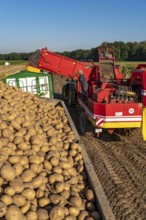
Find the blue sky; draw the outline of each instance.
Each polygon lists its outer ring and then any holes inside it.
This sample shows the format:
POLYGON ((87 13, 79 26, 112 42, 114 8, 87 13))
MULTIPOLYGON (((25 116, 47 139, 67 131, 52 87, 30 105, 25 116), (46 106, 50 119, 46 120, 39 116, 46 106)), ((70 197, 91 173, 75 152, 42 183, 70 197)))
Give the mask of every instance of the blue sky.
POLYGON ((130 41, 141 41, 146 40, 146 0, 72 0, 0 0, 0 53, 19 52, 29 52, 46 47, 50 50, 55 51, 70 51, 78 49, 89 49, 100 45, 104 41, 108 42, 121 41, 127 42, 130 41))

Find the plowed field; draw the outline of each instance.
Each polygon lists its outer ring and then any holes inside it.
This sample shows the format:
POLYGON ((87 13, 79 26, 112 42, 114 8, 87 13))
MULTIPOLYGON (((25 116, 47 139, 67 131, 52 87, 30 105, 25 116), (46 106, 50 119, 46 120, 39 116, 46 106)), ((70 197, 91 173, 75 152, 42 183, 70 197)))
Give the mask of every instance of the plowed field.
POLYGON ((10 65, 8 66, 0 65, 0 79, 4 78, 5 77, 10 74, 13 74, 14 73, 25 69, 25 65, 21 64, 23 65, 19 65, 15 64, 17 65, 10 65))

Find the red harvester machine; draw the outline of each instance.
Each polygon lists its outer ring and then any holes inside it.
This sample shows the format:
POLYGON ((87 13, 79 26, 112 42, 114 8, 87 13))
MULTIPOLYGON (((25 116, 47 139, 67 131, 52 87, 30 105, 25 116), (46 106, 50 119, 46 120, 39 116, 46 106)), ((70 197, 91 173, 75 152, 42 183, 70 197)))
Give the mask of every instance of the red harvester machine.
POLYGON ((67 77, 69 79, 67 83, 63 88, 63 97, 67 100, 69 105, 73 105, 77 102, 81 108, 79 120, 81 133, 84 134, 86 130, 86 120, 88 119, 93 125, 98 136, 102 131, 102 129, 106 129, 111 134, 115 129, 120 128, 125 129, 142 127, 143 138, 146 140, 146 122, 143 123, 144 119, 146 121, 146 113, 143 108, 146 107, 146 65, 138 65, 136 69, 128 80, 124 79, 122 74, 120 73, 119 66, 115 64, 115 57, 113 49, 106 45, 98 48, 99 65, 96 65, 92 62, 80 62, 76 60, 65 57, 47 50, 46 48, 37 51, 30 57, 28 65, 44 70, 46 70, 52 73, 67 77), (84 93, 81 88, 81 84, 76 74, 80 70, 82 70, 88 84, 88 93, 84 93), (143 120, 142 119, 142 109, 143 111, 143 120))

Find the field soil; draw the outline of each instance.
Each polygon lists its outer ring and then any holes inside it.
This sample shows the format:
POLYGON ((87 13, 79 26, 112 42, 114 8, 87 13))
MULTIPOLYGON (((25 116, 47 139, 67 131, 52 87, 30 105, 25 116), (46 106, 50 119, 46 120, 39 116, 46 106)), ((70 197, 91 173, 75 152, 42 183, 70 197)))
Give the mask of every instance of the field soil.
POLYGON ((17 65, 11 65, 7 66, 3 65, 0 65, 0 79, 2 79, 8 75, 18 72, 27 68, 26 67, 24 64, 19 64, 21 65, 15 64, 17 65))
MULTIPOLYGON (((86 135, 84 136, 80 136, 83 143, 97 175, 99 179, 103 189, 115 216, 115 220, 146 220, 146 143, 142 139, 141 130, 139 129, 132 130, 129 136, 125 136, 115 133, 111 136, 104 131, 100 138, 96 138, 94 134, 94 130, 92 126, 88 123, 86 135)), ((61 98, 62 87, 66 82, 66 78, 61 76, 53 75, 55 98, 61 98)), ((78 110, 78 105, 74 106, 76 107, 70 108, 68 106, 68 109, 77 129, 80 133, 79 129, 78 110)), ((13 73, 22 70, 25 66, 20 66, 15 69, 12 65, 13 69, 4 67, 3 70, 0 66, 0 74, 9 73, 13 73)))

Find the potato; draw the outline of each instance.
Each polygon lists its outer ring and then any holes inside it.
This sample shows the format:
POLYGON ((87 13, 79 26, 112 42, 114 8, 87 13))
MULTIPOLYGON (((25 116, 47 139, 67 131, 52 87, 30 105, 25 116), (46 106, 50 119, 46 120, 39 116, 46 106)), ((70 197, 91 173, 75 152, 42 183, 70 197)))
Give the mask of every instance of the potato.
POLYGON ((23 191, 24 187, 22 180, 19 178, 17 178, 15 179, 8 184, 14 189, 16 193, 21 193, 23 191))
POLYGON ((33 178, 34 176, 35 178, 35 173, 30 169, 26 169, 28 170, 24 170, 21 175, 21 178, 23 182, 30 182, 33 178))
POLYGON ((39 176, 33 178, 32 181, 32 182, 34 189, 39 188, 43 182, 43 176, 39 175, 39 176))
POLYGON ((1 141, 3 142, 3 146, 6 146, 9 142, 9 138, 1 137, 1 141))
POLYGON ((26 198, 23 196, 19 194, 15 194, 13 197, 13 202, 16 206, 20 207, 24 206, 26 202, 26 198))
POLYGON ((53 173, 57 173, 62 174, 62 168, 58 166, 54 167, 53 167, 52 171, 53 173))
POLYGON ((44 196, 44 191, 38 188, 35 193, 36 193, 36 198, 40 198, 44 196))
POLYGON ((56 206, 52 208, 49 214, 50 218, 50 220, 63 220, 65 216, 64 208, 60 206, 56 206))
POLYGON ((61 196, 60 195, 51 193, 49 196, 49 198, 50 202, 54 204, 58 204, 61 200, 61 196))
POLYGON ((75 157, 77 153, 78 152, 74 149, 70 149, 72 150, 69 150, 69 155, 73 157, 75 157))
POLYGON ((50 158, 50 162, 52 166, 58 166, 59 165, 59 161, 58 157, 53 156, 53 157, 50 158))
MULTIPOLYGON (((18 162, 19 163, 15 163, 13 166, 14 170, 15 168, 16 177, 19 176, 20 176, 24 169, 24 167, 18 162)), ((14 160, 13 161, 14 163, 14 160)))
POLYGON ((78 220, 84 220, 87 219, 85 218, 89 216, 89 215, 87 211, 81 211, 79 215, 78 216, 78 220))
POLYGON ((72 166, 69 162, 61 161, 60 160, 59 165, 62 169, 68 169, 72 167, 72 166))
POLYGON ((63 190, 60 194, 64 199, 68 200, 70 196, 70 194, 69 190, 63 190))
POLYGON ((13 139, 13 143, 17 145, 17 144, 25 142, 24 141, 24 140, 22 136, 15 136, 14 141, 13 139))
POLYGON ((40 162, 41 164, 40 159, 38 155, 32 155, 30 156, 29 157, 29 162, 31 163, 40 164, 40 162))
POLYGON ((79 208, 75 207, 69 207, 69 214, 74 216, 78 216, 80 212, 79 208))
POLYGON ((20 208, 22 214, 23 213, 24 214, 29 211, 30 207, 30 201, 26 201, 25 205, 20 208))
POLYGON ((2 137, 7 138, 9 138, 12 133, 10 130, 11 129, 4 128, 6 129, 2 129, 2 137))
POLYGON ((37 220, 37 213, 34 211, 28 211, 26 214, 27 220, 37 220))
POLYGON ((20 165, 27 165, 29 163, 28 158, 27 156, 21 156, 20 159, 20 161, 18 161, 22 164, 20 165))
POLYGON ((85 189, 85 197, 88 201, 93 202, 95 202, 95 197, 93 191, 91 189, 87 189, 86 191, 85 189))
POLYGON ((45 152, 45 153, 49 151, 49 147, 46 143, 46 146, 44 143, 41 147, 41 151, 45 152))
POLYGON ((1 138, 0 141, 0 150, 4 145, 3 140, 1 138))
POLYGON ((18 220, 22 219, 22 215, 20 209, 19 210, 18 206, 14 205, 10 205, 8 208, 5 216, 6 220, 18 220))
POLYGON ((45 158, 45 152, 44 152, 40 150, 40 151, 37 152, 37 156, 39 156, 40 162, 40 163, 44 162, 45 158))
POLYGON ((63 146, 64 150, 68 150, 69 148, 69 143, 64 143, 63 146))
POLYGON ((19 122, 18 124, 18 120, 17 122, 14 118, 14 120, 11 120, 11 126, 17 130, 20 130, 21 126, 19 122))
POLYGON ((16 173, 14 168, 10 165, 3 165, 1 168, 0 173, 1 177, 8 181, 10 181, 14 180, 16 173))
POLYGON ((37 201, 37 199, 36 198, 32 200, 31 199, 31 203, 30 210, 32 211, 36 211, 37 209, 37 204, 38 206, 37 201))
POLYGON ((33 200, 35 197, 35 191, 33 189, 29 188, 26 188, 22 191, 21 195, 23 196, 28 200, 33 200))
POLYGON ((5 215, 7 211, 7 206, 2 202, 0 202, 0 217, 6 216, 5 215))
POLYGON ((78 208, 82 206, 82 199, 78 196, 79 197, 75 196, 71 196, 69 199, 69 201, 73 206, 78 207, 78 208))
POLYGON ((13 200, 12 202, 12 197, 8 195, 4 194, 3 194, 1 198, 1 200, 6 206, 10 206, 8 205, 12 204, 13 200))
MULTIPOLYGON (((0 152, 0 163, 3 163, 7 161, 8 160, 8 156, 10 156, 6 153, 2 152, 0 152)), ((2 150, 3 150, 3 149, 2 148, 2 150)))
MULTIPOLYGON (((38 220, 48 220, 49 218, 49 216, 47 210, 43 209, 39 209, 38 208, 37 213, 38 220)), ((56 218, 56 220, 57 220, 57 219, 56 218)))
POLYGON ((34 172, 38 174, 43 170, 43 165, 41 164, 32 163, 30 166, 30 169, 34 172))
POLYGON ((23 150, 29 150, 31 148, 30 144, 29 144, 25 142, 22 142, 17 145, 18 149, 23 150))
POLYGON ((50 205, 50 201, 49 198, 41 197, 43 198, 39 198, 38 203, 39 207, 43 208, 44 207, 48 205, 49 203, 50 205))
POLYGON ((4 188, 4 193, 10 196, 13 196, 15 194, 15 190, 10 186, 6 186, 8 187, 4 188))
POLYGON ((43 164, 44 168, 45 169, 49 171, 53 170, 52 169, 52 165, 49 161, 45 160, 43 164))
POLYGON ((8 125, 7 124, 5 121, 1 121, 0 125, 0 129, 4 129, 7 128, 8 125))
POLYGON ((64 182, 56 182, 54 186, 54 188, 56 192, 57 193, 61 193, 64 189, 64 182))
POLYGON ((10 147, 6 146, 2 148, 3 153, 9 155, 14 155, 14 150, 10 147))
POLYGON ((61 182, 63 181, 63 176, 61 174, 55 173, 53 174, 51 174, 48 178, 48 182, 51 184, 55 183, 56 181, 61 182))
POLYGON ((42 141, 41 138, 40 138, 36 135, 32 136, 31 136, 30 140, 31 144, 36 145, 42 146, 40 145, 42 145, 42 141))
POLYGON ((76 217, 71 215, 67 215, 64 219, 65 220, 76 220, 76 217))
POLYGON ((8 159, 8 160, 11 164, 15 164, 19 162, 20 158, 19 156, 13 155, 12 157, 11 155, 8 159))

